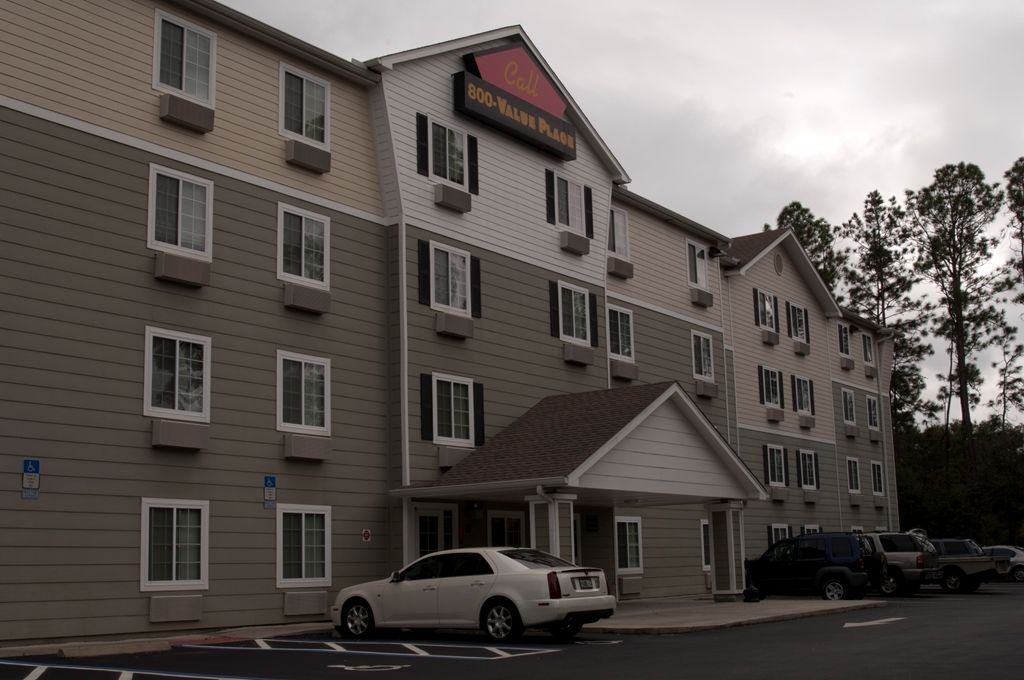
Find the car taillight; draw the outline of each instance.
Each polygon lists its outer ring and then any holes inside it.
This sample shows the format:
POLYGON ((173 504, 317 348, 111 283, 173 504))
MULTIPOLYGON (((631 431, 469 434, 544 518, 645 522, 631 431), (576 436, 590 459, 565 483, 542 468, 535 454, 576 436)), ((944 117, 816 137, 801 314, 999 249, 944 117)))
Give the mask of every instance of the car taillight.
POLYGON ((916 567, 919 568, 923 568, 924 566, 924 555, 922 554, 918 554, 916 558, 916 567))
POLYGON ((863 558, 859 558, 856 562, 855 567, 858 571, 861 571, 865 569, 865 564, 863 558))
POLYGON ((555 572, 549 572, 547 576, 549 595, 549 599, 560 599, 562 595, 561 589, 557 573, 555 572))

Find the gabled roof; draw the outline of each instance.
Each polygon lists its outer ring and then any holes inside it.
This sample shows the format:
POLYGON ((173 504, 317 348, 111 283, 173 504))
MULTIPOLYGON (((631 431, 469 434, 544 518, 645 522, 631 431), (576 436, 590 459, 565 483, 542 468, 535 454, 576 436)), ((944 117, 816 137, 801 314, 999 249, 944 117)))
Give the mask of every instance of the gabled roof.
POLYGON ((710 455, 722 461, 750 498, 767 498, 764 488, 702 412, 674 381, 653 384, 551 396, 543 399, 500 433, 433 482, 400 490, 401 495, 422 495, 430 489, 455 491, 461 487, 484 488, 543 485, 575 486, 583 474, 647 419, 654 410, 670 399, 675 400, 685 418, 705 443, 710 455))
POLYGON ((613 191, 613 200, 619 201, 629 206, 646 211, 667 223, 680 229, 698 234, 719 245, 725 244, 731 241, 728 237, 667 208, 651 200, 634 193, 623 186, 614 186, 613 191))
POLYGON ((391 70, 398 64, 430 57, 451 52, 466 52, 477 46, 500 40, 523 43, 536 59, 561 95, 568 104, 567 115, 579 129, 583 137, 594 147, 599 157, 611 175, 614 184, 624 184, 631 181, 625 170, 597 132, 570 94, 519 24, 515 25, 375 58, 364 63, 370 70, 379 73, 391 70))
POLYGON ((730 266, 725 272, 726 276, 746 275, 747 271, 776 248, 781 247, 787 252, 810 290, 829 317, 838 317, 842 315, 842 311, 792 230, 785 228, 776 230, 768 230, 750 235, 733 238, 729 247, 725 249, 726 256, 731 259, 730 266))

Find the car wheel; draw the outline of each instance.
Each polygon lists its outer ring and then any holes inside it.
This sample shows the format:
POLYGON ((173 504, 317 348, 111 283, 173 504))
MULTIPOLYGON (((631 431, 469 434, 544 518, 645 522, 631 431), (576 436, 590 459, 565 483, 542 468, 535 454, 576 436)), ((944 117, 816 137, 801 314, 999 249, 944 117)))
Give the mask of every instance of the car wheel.
POLYGON ((967 593, 972 593, 977 591, 981 587, 982 583, 981 579, 973 578, 968 579, 964 579, 964 583, 962 588, 960 592, 967 593))
POLYGON ((363 638, 372 634, 375 626, 372 611, 369 606, 364 600, 356 599, 346 603, 342 611, 340 633, 347 637, 356 638, 363 638))
POLYGON ((550 627, 549 631, 552 636, 559 640, 568 640, 576 636, 582 630, 583 624, 577 621, 564 621, 550 627))
POLYGON ((514 605, 506 600, 500 599, 491 601, 485 605, 481 618, 481 627, 484 633, 492 640, 499 642, 513 640, 521 636, 523 628, 520 617, 514 605))
POLYGON ((894 575, 889 574, 882 582, 880 588, 881 594, 885 596, 893 596, 899 594, 903 589, 901 579, 899 579, 894 575))
POLYGON ((848 589, 844 581, 837 577, 827 577, 823 582, 821 586, 821 598, 827 600, 836 601, 846 599, 849 593, 848 589))
POLYGON ((1024 583, 1024 565, 1017 565, 1011 570, 1010 575, 1010 579, 1018 583, 1024 583))
POLYGON ((964 575, 959 569, 954 568, 950 568, 943 571, 943 576, 940 584, 943 590, 947 592, 951 592, 955 593, 962 592, 965 584, 964 575))

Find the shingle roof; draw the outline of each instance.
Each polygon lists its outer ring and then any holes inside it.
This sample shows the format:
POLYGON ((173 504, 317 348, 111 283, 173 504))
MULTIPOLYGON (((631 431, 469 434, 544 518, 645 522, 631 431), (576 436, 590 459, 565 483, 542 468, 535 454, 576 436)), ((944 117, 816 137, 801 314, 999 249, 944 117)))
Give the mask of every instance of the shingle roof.
POLYGON ((498 434, 428 486, 449 486, 517 480, 526 480, 567 476, 669 389, 673 386, 673 381, 654 384, 551 396, 543 399, 498 434))
POLYGON ((741 267, 755 257, 783 234, 782 230, 769 230, 749 235, 733 238, 730 244, 725 250, 726 255, 737 260, 737 266, 741 267))

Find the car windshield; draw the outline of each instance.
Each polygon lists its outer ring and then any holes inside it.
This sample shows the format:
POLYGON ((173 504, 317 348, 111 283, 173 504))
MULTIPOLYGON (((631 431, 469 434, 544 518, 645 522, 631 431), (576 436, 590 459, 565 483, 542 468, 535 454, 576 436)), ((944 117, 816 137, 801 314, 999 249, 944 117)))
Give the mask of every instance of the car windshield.
POLYGON ((886 534, 879 537, 883 549, 887 552, 917 552, 921 550, 920 544, 914 536, 909 534, 886 534))
POLYGON ((498 551, 500 554, 513 560, 531 569, 541 569, 555 567, 569 567, 576 566, 571 563, 549 554, 541 551, 529 549, 510 549, 498 551))

